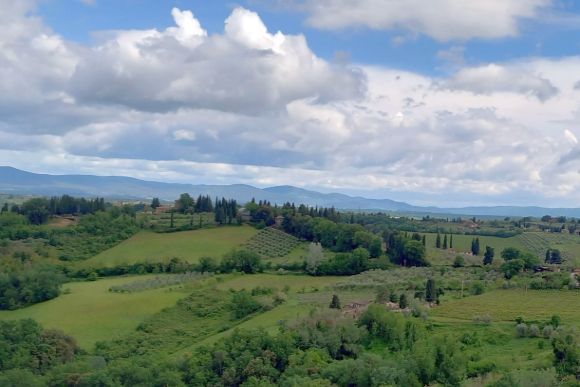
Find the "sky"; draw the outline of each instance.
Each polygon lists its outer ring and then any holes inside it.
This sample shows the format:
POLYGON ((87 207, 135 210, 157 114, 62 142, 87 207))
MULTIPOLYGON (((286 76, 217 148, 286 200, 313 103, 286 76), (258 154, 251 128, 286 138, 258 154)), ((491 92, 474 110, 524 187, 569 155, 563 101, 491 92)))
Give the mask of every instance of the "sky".
POLYGON ((555 207, 580 207, 580 2, 564 0, 299 0, 240 0, 236 2, 207 0, 0 0, 0 164, 40 173, 120 175, 150 180, 199 184, 249 184, 261 187, 287 184, 316 190, 406 201, 413 204, 455 207, 469 205, 537 205, 555 207))

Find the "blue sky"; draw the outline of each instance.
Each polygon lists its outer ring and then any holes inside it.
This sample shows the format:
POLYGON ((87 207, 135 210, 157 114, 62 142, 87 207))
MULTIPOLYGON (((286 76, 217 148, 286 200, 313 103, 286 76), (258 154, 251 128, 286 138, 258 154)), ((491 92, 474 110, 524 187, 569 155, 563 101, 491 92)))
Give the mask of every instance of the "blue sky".
POLYGON ((420 0, 242 0, 238 2, 197 0, 0 0, 0 126, 0 163, 38 172, 125 175, 146 179, 198 183, 245 183, 260 186, 291 184, 307 188, 402 200, 418 204, 454 206, 471 205, 519 205, 580 206, 580 55, 580 2, 561 0, 433 0, 427 3, 420 0))
POLYGON ((308 25, 302 12, 275 5, 267 1, 252 0, 239 2, 196 0, 97 0, 93 2, 84 2, 80 0, 46 0, 40 3, 39 13, 55 31, 68 39, 84 43, 91 43, 93 31, 119 29, 167 28, 174 23, 168 10, 173 6, 191 10, 209 33, 223 33, 224 21, 235 7, 242 6, 257 12, 271 31, 282 31, 289 34, 303 34, 307 37, 309 45, 316 54, 328 60, 335 60, 337 53, 346 53, 353 62, 394 67, 435 75, 448 72, 447 63, 436 53, 455 47, 463 47, 466 62, 471 64, 515 60, 522 57, 556 57, 576 55, 580 49, 580 40, 572 41, 570 35, 580 36, 580 1, 563 1, 555 3, 536 19, 524 19, 519 21, 519 35, 503 39, 477 39, 440 42, 428 36, 420 35, 407 37, 404 45, 393 41, 398 37, 406 37, 409 32, 401 28, 377 30, 360 26, 336 31, 321 30, 308 25))

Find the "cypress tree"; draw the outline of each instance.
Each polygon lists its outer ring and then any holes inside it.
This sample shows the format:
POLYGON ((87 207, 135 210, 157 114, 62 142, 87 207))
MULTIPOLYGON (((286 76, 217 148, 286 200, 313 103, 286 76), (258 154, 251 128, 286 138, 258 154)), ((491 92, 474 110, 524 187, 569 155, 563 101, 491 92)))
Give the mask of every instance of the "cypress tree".
POLYGON ((332 297, 331 304, 330 302, 329 308, 334 309, 341 309, 341 306, 340 301, 338 295, 334 294, 332 297))
POLYGON ((447 234, 444 235, 443 246, 442 248, 446 250, 448 246, 448 242, 447 235, 447 234))
POLYGON ((438 232, 436 237, 436 241, 435 246, 437 248, 441 248, 441 238, 439 232, 438 232))
POLYGON ((426 287, 426 293, 425 300, 430 303, 438 301, 437 300, 437 291, 435 281, 435 280, 431 278, 427 280, 426 287))

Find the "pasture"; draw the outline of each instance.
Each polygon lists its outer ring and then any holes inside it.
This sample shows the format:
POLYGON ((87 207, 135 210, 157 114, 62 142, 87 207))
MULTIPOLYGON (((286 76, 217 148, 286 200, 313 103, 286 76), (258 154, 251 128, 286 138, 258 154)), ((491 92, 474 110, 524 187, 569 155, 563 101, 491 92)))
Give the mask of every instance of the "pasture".
POLYGON ((132 264, 140 262, 158 262, 167 261, 173 257, 177 257, 191 263, 196 263, 202 256, 210 256, 218 259, 231 250, 240 246, 258 232, 254 228, 247 226, 233 226, 169 233, 156 233, 145 231, 140 232, 127 240, 79 264, 79 268, 113 267, 111 266, 132 264))
POLYGON ((164 288, 124 294, 109 292, 109 288, 133 282, 138 277, 119 277, 90 282, 67 283, 63 287, 68 294, 63 294, 55 299, 14 311, 0 311, 0 320, 10 320, 26 318, 33 318, 46 328, 58 329, 74 337, 82 348, 90 350, 97 341, 114 339, 125 335, 133 331, 141 323, 150 316, 167 307, 174 305, 180 299, 186 297, 187 293, 182 290, 171 290, 164 288))

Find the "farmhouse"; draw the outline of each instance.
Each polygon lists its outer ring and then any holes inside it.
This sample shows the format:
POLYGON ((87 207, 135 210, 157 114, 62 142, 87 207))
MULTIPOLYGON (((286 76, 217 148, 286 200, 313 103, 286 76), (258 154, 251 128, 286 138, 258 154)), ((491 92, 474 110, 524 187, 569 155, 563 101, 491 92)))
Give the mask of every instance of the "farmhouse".
POLYGON ((247 208, 243 207, 238 211, 238 215, 242 223, 243 222, 250 222, 251 220, 251 214, 249 210, 247 208))
POLYGON ((281 228, 282 224, 284 220, 284 217, 279 215, 274 218, 275 223, 274 227, 279 228, 281 228))
POLYGON ((169 212, 175 207, 168 205, 163 205, 161 206, 156 208, 154 212, 155 215, 158 215, 169 212))

